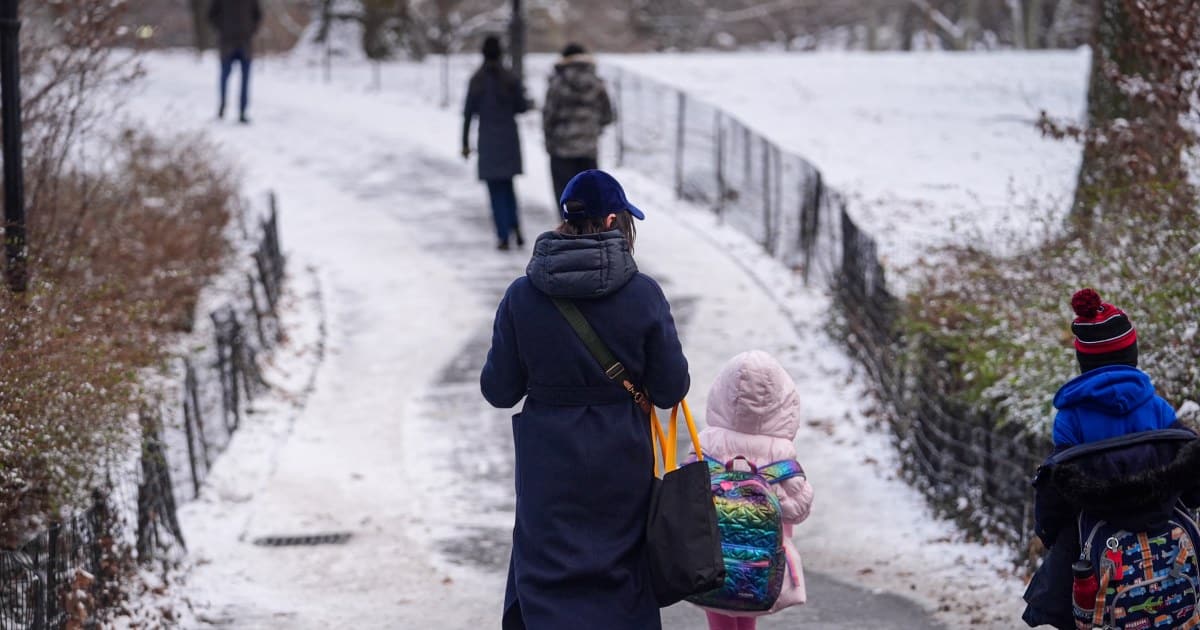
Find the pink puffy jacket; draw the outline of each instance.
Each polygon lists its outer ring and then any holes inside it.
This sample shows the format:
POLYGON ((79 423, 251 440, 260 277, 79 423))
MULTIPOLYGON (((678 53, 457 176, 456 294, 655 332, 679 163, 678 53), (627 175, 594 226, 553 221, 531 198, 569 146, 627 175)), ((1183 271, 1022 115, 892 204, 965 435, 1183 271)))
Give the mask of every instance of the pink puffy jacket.
MULTIPOLYGON (((706 454, 724 462, 740 454, 758 466, 797 457, 794 441, 800 422, 799 394, 791 377, 777 360, 764 351, 751 351, 737 355, 726 364, 711 387, 707 403, 706 428, 700 432, 700 444, 706 454)), ((785 549, 797 575, 787 575, 780 596, 771 611, 764 613, 736 613, 717 611, 724 614, 756 616, 806 602, 806 593, 800 557, 792 541, 793 527, 808 518, 813 500, 813 489, 804 477, 795 477, 773 486, 780 501, 784 523, 785 549)))

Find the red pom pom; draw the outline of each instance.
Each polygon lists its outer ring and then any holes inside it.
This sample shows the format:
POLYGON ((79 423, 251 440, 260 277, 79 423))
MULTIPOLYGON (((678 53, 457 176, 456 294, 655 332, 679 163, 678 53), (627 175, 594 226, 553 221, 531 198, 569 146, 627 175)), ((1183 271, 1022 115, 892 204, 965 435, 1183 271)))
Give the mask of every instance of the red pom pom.
POLYGON ((1100 312, 1102 304, 1101 298, 1097 292, 1090 288, 1085 288, 1075 293, 1071 299, 1071 305, 1075 313, 1082 318, 1092 318, 1100 312))

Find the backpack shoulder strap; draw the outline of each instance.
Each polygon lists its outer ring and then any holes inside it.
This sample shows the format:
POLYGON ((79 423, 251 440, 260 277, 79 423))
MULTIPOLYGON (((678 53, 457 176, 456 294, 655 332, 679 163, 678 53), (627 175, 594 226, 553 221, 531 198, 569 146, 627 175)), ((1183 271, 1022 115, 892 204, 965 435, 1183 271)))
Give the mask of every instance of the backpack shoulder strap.
POLYGON ((793 459, 774 462, 765 466, 758 468, 758 474, 765 478, 771 484, 776 484, 788 479, 795 477, 801 477, 806 478, 806 474, 802 466, 798 461, 793 459))

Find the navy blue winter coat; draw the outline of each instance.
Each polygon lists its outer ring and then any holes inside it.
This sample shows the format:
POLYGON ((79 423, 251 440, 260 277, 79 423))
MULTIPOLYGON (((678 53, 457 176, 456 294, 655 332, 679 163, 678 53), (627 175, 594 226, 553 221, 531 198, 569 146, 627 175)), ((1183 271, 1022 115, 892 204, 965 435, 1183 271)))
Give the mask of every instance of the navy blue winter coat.
POLYGON ((1165 521, 1179 502, 1192 507, 1200 506, 1200 442, 1193 433, 1176 425, 1169 429, 1139 432, 1056 450, 1038 470, 1033 482, 1035 489, 1035 532, 1050 549, 1023 596, 1028 604, 1022 619, 1030 626, 1050 625, 1063 630, 1075 629, 1071 600, 1072 564, 1079 556, 1081 547, 1077 516, 1082 512, 1130 531, 1139 531, 1165 521))
POLYGON ((491 348, 481 375, 482 394, 494 407, 509 408, 526 399, 512 423, 516 455, 516 515, 502 627, 507 630, 657 630, 661 621, 642 552, 654 470, 648 419, 623 388, 610 380, 551 301, 551 296, 573 299, 598 334, 658 407, 672 407, 686 395, 691 381, 667 300, 654 280, 638 272, 626 240, 616 231, 579 237, 547 233, 538 238, 526 275, 511 284, 497 310, 491 348))
POLYGON ((470 80, 464 106, 463 146, 468 148, 471 122, 476 116, 479 120, 477 151, 478 155, 478 175, 480 180, 489 181, 510 179, 523 172, 522 157, 519 134, 515 116, 528 110, 529 104, 519 78, 498 62, 485 62, 470 80))
POLYGON ((1055 418, 1053 430, 1054 443, 1058 448, 1093 442, 1137 432, 1167 428, 1176 422, 1176 414, 1170 404, 1157 395, 1148 375, 1134 367, 1122 365, 1111 365, 1086 372, 1063 385, 1054 397, 1054 406, 1059 410, 1055 418))

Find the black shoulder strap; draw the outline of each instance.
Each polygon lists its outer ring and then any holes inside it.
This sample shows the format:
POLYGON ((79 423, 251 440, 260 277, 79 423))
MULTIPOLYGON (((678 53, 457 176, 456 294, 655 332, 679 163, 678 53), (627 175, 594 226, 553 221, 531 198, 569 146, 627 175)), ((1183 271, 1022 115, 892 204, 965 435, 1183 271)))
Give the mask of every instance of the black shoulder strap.
POLYGON ((560 298, 551 298, 554 304, 570 325, 602 368, 609 379, 622 385, 631 395, 636 403, 646 412, 650 412, 650 404, 642 391, 630 381, 625 367, 615 357, 573 301, 560 298))
POLYGON ((560 298, 552 298, 555 305, 578 335, 593 356, 600 364, 609 379, 620 382, 626 375, 624 366, 618 361, 598 335, 574 302, 560 298))

